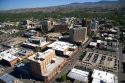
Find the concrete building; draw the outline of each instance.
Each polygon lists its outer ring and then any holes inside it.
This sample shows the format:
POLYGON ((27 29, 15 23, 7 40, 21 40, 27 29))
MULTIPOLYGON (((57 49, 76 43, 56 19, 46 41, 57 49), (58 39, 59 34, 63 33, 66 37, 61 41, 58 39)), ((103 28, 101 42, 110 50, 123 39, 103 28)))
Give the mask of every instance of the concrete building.
POLYGON ((87 22, 85 18, 83 18, 82 21, 82 27, 87 27, 87 22))
POLYGON ((26 27, 28 29, 34 29, 35 27, 34 23, 32 23, 34 22, 30 20, 26 20, 26 24, 27 22, 26 27))
POLYGON ((63 37, 61 33, 48 33, 46 36, 48 37, 50 41, 54 41, 58 40, 63 37))
POLYGON ((27 29, 37 29, 35 28, 39 29, 37 28, 41 29, 42 27, 42 26, 38 20, 32 20, 34 19, 30 20, 26 20, 26 25, 25 25, 27 29))
POLYGON ((91 21, 92 23, 91 19, 86 19, 86 21, 87 33, 91 34, 91 21))
POLYGON ((99 25, 99 22, 95 20, 92 20, 91 25, 91 30, 92 32, 96 32, 99 25))
POLYGON ((74 46, 74 45, 67 42, 57 41, 53 42, 52 44, 48 45, 49 48, 54 49, 57 55, 66 56, 71 56, 74 51, 77 50, 77 46, 74 46))
POLYGON ((80 82, 87 83, 88 83, 88 80, 89 72, 80 70, 75 68, 74 68, 68 73, 68 77, 76 80, 80 82))
POLYGON ((54 23, 53 31, 56 32, 67 32, 68 30, 68 24, 64 23, 56 23, 55 25, 54 23))
POLYGON ((64 65, 63 62, 64 64, 64 59, 56 56, 55 53, 55 51, 51 49, 49 49, 44 52, 43 53, 39 52, 38 52, 32 56, 29 57, 30 62, 31 66, 31 70, 34 77, 35 75, 35 77, 45 81, 45 83, 51 80, 60 70, 64 65))
POLYGON ((23 37, 29 38, 35 36, 35 37, 39 37, 40 36, 40 32, 34 30, 30 30, 28 31, 24 33, 23 32, 23 37))
POLYGON ((43 49, 47 46, 45 45, 47 45, 51 42, 47 41, 46 42, 46 38, 40 37, 32 37, 30 38, 25 42, 21 45, 25 48, 34 49, 38 48, 43 49))
POLYGON ((8 41, 5 41, 2 45, 5 47, 9 48, 18 47, 18 45, 22 44, 26 39, 22 37, 18 37, 14 38, 8 41))
POLYGON ((20 50, 14 55, 18 56, 19 60, 22 60, 28 58, 28 57, 33 55, 34 52, 32 50, 23 48, 21 49, 20 47, 20 50))
POLYGON ((114 74, 103 71, 98 70, 94 69, 93 71, 92 78, 93 78, 92 83, 118 83, 118 77, 115 75, 114 74))
POLYGON ((84 42, 87 37, 87 27, 77 27, 79 28, 74 28, 70 29, 70 38, 72 42, 80 43, 84 42))
POLYGON ((4 63, 5 64, 9 66, 12 66, 16 64, 18 60, 18 57, 14 56, 15 53, 17 53, 17 49, 16 48, 12 48, 12 49, 7 50, 0 53, 0 57, 1 59, 4 63))
POLYGON ((42 21, 42 29, 45 31, 50 31, 53 27, 53 21, 51 20, 46 20, 42 21))
POLYGON ((18 79, 7 73, 4 74, 4 75, 0 77, 0 83, 25 83, 23 82, 18 79))

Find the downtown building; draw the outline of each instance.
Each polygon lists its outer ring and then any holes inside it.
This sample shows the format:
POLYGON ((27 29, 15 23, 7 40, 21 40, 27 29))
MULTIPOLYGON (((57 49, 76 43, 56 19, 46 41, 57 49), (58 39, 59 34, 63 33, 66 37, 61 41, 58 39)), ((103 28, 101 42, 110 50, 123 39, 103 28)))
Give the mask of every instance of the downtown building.
POLYGON ((44 52, 38 52, 32 56, 30 57, 29 57, 31 68, 32 75, 37 78, 44 81, 46 83, 48 83, 56 74, 60 72, 60 71, 64 65, 65 61, 63 58, 56 56, 55 51, 56 50, 50 49, 49 49, 44 52))
POLYGON ((56 32, 58 32, 63 33, 61 32, 66 32, 70 29, 68 29, 68 24, 64 23, 55 23, 53 26, 53 30, 51 31, 56 32))
POLYGON ((91 23, 90 28, 91 26, 91 32, 96 32, 99 26, 99 22, 96 20, 92 20, 91 23))
POLYGON ((42 21, 42 29, 45 31, 51 31, 51 30, 53 27, 53 23, 54 23, 52 19, 46 19, 42 21))
POLYGON ((76 43, 80 43, 81 44, 86 40, 87 36, 87 27, 83 27, 77 26, 77 28, 71 28, 70 31, 70 38, 72 42, 76 43))

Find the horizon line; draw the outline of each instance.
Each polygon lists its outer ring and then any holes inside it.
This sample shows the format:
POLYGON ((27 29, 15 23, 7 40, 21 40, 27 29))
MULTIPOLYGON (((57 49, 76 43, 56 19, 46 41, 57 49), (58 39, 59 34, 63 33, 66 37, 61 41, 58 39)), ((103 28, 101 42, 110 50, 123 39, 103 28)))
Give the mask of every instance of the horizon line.
POLYGON ((39 7, 28 7, 22 8, 24 7, 20 8, 22 7, 18 8, 14 8, 8 9, 0 9, 0 11, 8 11, 15 10, 19 10, 23 9, 21 10, 25 9, 29 9, 42 8, 53 7, 66 5, 76 3, 95 3, 97 2, 108 1, 106 2, 111 1, 120 1, 118 0, 99 0, 101 1, 97 1, 85 2, 75 2, 64 4, 55 5, 45 6, 41 7, 43 6, 39 7))

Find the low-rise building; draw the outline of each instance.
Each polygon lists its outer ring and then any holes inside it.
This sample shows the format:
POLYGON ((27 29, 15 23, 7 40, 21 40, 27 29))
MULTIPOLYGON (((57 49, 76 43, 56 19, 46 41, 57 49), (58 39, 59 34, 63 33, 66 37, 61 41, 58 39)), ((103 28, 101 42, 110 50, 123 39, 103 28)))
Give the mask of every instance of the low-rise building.
POLYGON ((49 33, 45 36, 47 37, 49 41, 56 41, 63 37, 61 33, 49 33))
POLYGON ((0 83, 25 83, 23 82, 18 79, 7 73, 4 74, 4 75, 0 77, 0 83))
POLYGON ((118 83, 118 79, 117 76, 111 73, 107 72, 94 69, 93 71, 92 78, 93 78, 92 83, 118 83))
POLYGON ((11 48, 16 47, 24 42, 26 39, 21 37, 16 37, 18 38, 14 38, 10 40, 3 43, 2 45, 6 47, 11 48))
POLYGON ((14 48, 7 50, 0 53, 0 57, 1 59, 4 63, 5 64, 10 65, 8 66, 12 66, 16 64, 18 60, 18 57, 14 56, 15 53, 17 53, 17 48, 14 49, 14 48))
POLYGON ((88 80, 89 72, 80 70, 75 68, 74 68, 68 73, 68 77, 79 81, 84 83, 88 83, 88 80))
POLYGON ((25 48, 21 49, 14 55, 18 56, 19 59, 22 60, 29 57, 29 56, 33 55, 34 52, 33 51, 29 49, 23 49, 25 48))
POLYGON ((56 41, 51 44, 47 46, 50 47, 48 48, 54 49, 57 55, 60 55, 71 56, 73 52, 77 49, 77 46, 74 45, 67 42, 60 41, 56 41))
POLYGON ((26 28, 29 29, 36 29, 37 28, 42 29, 42 26, 39 21, 31 20, 26 20, 26 28))
POLYGON ((21 45, 26 48, 33 49, 39 48, 44 49, 50 42, 45 39, 47 38, 37 37, 32 37, 30 38, 25 42, 21 45))
POLYGON ((23 37, 25 37, 29 38, 34 36, 39 37, 40 35, 40 33, 39 32, 34 30, 32 30, 25 32, 23 35, 23 37))

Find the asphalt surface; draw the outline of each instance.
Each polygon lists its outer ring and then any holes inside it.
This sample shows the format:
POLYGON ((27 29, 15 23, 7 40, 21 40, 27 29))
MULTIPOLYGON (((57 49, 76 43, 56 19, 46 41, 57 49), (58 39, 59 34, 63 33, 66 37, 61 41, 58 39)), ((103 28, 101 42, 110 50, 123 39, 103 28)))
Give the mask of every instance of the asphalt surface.
POLYGON ((124 45, 120 44, 119 47, 119 68, 118 77, 119 83, 125 83, 125 73, 123 71, 123 66, 122 62, 125 56, 125 54, 122 54, 122 50, 124 45))

